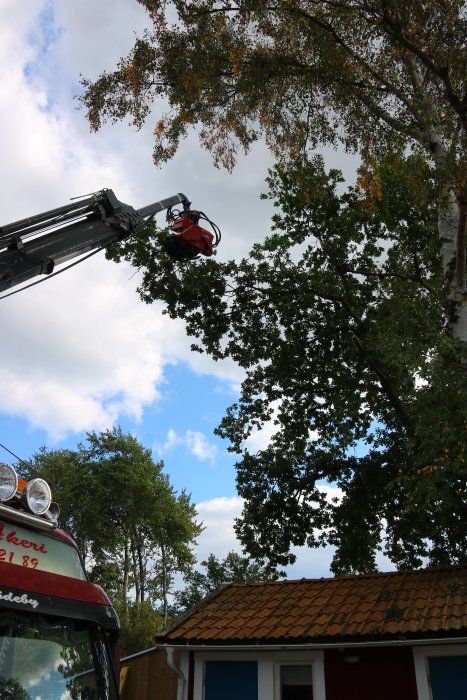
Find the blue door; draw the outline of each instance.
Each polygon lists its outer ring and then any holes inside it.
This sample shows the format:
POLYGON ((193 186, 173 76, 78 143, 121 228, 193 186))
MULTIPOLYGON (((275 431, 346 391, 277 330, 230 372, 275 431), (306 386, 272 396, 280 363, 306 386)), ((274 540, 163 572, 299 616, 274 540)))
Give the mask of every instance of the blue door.
POLYGON ((428 659, 429 671, 433 700, 467 700, 467 656, 449 656, 447 657, 432 657, 428 659))
POLYGON ((257 661, 207 661, 205 665, 205 689, 204 700, 258 700, 258 682, 257 661))

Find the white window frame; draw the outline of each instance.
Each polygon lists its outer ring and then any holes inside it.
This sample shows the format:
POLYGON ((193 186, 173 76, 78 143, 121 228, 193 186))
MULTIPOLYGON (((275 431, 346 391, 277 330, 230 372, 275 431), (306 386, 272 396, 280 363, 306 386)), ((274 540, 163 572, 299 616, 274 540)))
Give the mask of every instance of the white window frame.
POLYGON ((275 661, 274 666, 274 700, 281 700, 280 690, 281 692, 281 675, 280 671, 282 666, 311 666, 312 670, 312 686, 313 700, 315 699, 315 689, 317 678, 317 665, 316 661, 311 660, 302 660, 298 661, 293 658, 285 660, 275 661))
POLYGON ((258 669, 258 700, 270 700, 277 697, 276 667, 281 664, 292 665, 311 665, 313 677, 313 700, 326 700, 325 689, 324 660, 324 652, 319 650, 294 651, 293 649, 281 651, 253 650, 247 651, 201 652, 195 651, 194 692, 194 700, 204 700, 204 682, 206 661, 256 661, 258 669))
POLYGON ((467 644, 446 644, 444 645, 429 645, 413 647, 414 663, 417 687, 418 700, 433 700, 429 680, 429 676, 428 659, 432 657, 467 656, 467 644))

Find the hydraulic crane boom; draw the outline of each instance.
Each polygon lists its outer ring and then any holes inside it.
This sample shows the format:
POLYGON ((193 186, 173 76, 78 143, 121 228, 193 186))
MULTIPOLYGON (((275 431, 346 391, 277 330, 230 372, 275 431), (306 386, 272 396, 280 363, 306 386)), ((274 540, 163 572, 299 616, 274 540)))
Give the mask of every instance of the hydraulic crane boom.
POLYGON ((211 255, 220 238, 217 227, 215 241, 212 234, 197 225, 198 218, 207 218, 199 212, 191 212, 189 199, 181 193, 137 210, 119 201, 111 189, 105 189, 61 207, 0 227, 0 292, 25 282, 41 274, 51 274, 55 266, 93 250, 98 250, 113 242, 124 239, 144 229, 148 219, 157 213, 181 205, 182 215, 173 226, 178 235, 170 235, 171 244, 164 249, 177 260, 192 259, 200 254, 211 255))

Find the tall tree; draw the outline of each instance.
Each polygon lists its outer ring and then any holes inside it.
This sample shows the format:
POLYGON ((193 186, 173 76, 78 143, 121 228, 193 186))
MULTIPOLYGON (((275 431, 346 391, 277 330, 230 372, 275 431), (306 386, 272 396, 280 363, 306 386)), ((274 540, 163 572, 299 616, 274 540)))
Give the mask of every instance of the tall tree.
POLYGON ((112 73, 105 72, 95 81, 83 79, 85 91, 81 98, 92 129, 97 130, 104 119, 117 120, 129 117, 138 129, 152 115, 155 102, 167 110, 154 126, 156 164, 172 157, 188 129, 196 126, 203 146, 212 152, 215 162, 232 168, 239 149, 247 149, 253 141, 263 136, 278 158, 300 157, 319 143, 342 143, 347 149, 359 149, 370 160, 376 154, 403 144, 419 149, 435 167, 439 249, 445 284, 445 314, 454 336, 467 342, 466 226, 467 214, 467 94, 465 77, 467 73, 467 17, 463 0, 236 0, 138 0, 147 10, 153 25, 112 73))
POLYGON ((184 491, 175 499, 167 499, 164 512, 160 514, 160 523, 158 527, 157 549, 153 556, 153 567, 151 573, 150 591, 153 597, 162 601, 162 617, 165 625, 167 623, 169 608, 169 596, 173 589, 175 573, 187 574, 192 568, 195 561, 192 551, 187 545, 201 532, 202 528, 195 520, 196 512, 194 505, 190 503, 190 497, 184 491))
POLYGON ((168 111, 156 121, 154 160, 159 163, 173 156, 182 137, 194 127, 217 164, 232 168, 238 152, 264 137, 281 165, 270 180, 271 195, 280 208, 272 237, 254 247, 246 260, 220 264, 213 261, 175 266, 162 254, 157 235, 129 242, 111 253, 116 260, 123 255, 147 271, 140 291, 144 300, 164 299, 169 315, 186 319, 188 332, 199 339, 198 347, 218 358, 231 356, 248 371, 239 402, 230 409, 219 430, 242 456, 238 466, 238 487, 246 506, 236 529, 251 554, 281 565, 289 562, 291 544, 336 544, 335 572, 373 569, 385 523, 387 552, 399 566, 418 566, 426 555, 434 563, 463 560, 467 551, 465 474, 467 297, 465 268, 467 104, 467 18, 462 0, 277 0, 273 3, 262 0, 141 0, 154 24, 112 73, 105 73, 93 82, 85 79, 82 101, 94 130, 106 119, 129 118, 140 128, 158 106, 168 111), (358 189, 338 197, 335 172, 328 177, 310 152, 323 142, 361 151, 364 161, 358 189), (244 439, 271 418, 278 428, 268 448, 255 455, 248 452, 244 439), (319 486, 322 479, 334 481, 343 492, 340 502, 328 504, 319 486))
POLYGON ((358 185, 339 195, 340 176, 335 170, 327 174, 320 158, 272 171, 269 191, 279 210, 274 219, 274 233, 261 244, 256 244, 246 259, 221 263, 213 260, 177 265, 159 252, 158 232, 116 246, 109 254, 145 268, 140 292, 143 300, 163 299, 171 316, 185 319, 188 333, 198 339, 192 348, 208 352, 216 359, 231 357, 247 370, 239 401, 229 409, 218 431, 241 457, 237 465, 237 486, 246 503, 236 531, 251 556, 282 566, 293 560, 291 545, 336 545, 335 572, 374 570, 375 556, 381 546, 398 566, 419 566, 427 555, 433 564, 464 561, 467 549, 465 521, 467 509, 465 444, 467 417, 466 345, 445 332, 443 276, 438 254, 436 223, 436 176, 421 157, 396 155, 374 166, 370 177, 363 167, 358 185), (269 446, 256 454, 249 453, 247 438, 271 419, 276 429, 269 446), (327 502, 321 485, 324 480, 335 483, 343 494, 338 503, 327 502))
POLYGON ((48 451, 43 449, 32 458, 31 475, 41 476, 50 483, 61 508, 61 522, 75 537, 87 561, 90 577, 108 589, 114 603, 119 603, 127 614, 132 589, 136 604, 166 602, 175 572, 185 572, 194 561, 193 546, 202 527, 196 520, 196 510, 186 493, 176 494, 163 471, 163 463, 153 461, 150 450, 142 446, 134 436, 123 433, 119 427, 99 433, 87 433, 87 443, 79 445, 77 451, 48 451), (162 559, 164 561, 165 585, 162 591, 155 582, 162 559), (164 553, 168 550, 173 554, 170 558, 164 553))

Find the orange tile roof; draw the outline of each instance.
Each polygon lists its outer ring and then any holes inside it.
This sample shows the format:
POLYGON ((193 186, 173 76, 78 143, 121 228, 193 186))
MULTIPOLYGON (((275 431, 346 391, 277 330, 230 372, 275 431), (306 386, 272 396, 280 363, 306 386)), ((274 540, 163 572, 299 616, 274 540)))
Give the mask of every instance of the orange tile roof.
POLYGON ((467 566, 441 569, 430 569, 329 578, 266 582, 248 584, 230 583, 220 588, 158 638, 161 643, 239 644, 258 643, 315 643, 403 638, 418 638, 438 636, 467 636, 467 566))

